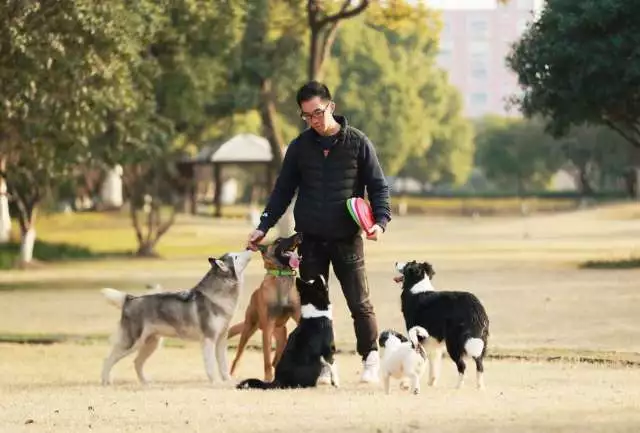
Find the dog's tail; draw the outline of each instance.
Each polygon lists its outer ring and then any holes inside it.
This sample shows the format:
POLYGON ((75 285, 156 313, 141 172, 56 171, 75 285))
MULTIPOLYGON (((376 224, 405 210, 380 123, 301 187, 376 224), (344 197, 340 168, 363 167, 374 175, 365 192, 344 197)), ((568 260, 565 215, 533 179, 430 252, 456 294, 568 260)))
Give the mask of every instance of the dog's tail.
POLYGON ((118 290, 110 288, 104 288, 100 291, 105 297, 109 303, 119 308, 122 308, 127 299, 130 295, 118 290))
POLYGON ((238 389, 260 389, 264 390, 273 389, 277 389, 282 388, 280 384, 276 381, 271 382, 267 382, 257 379, 246 379, 238 384, 236 387, 238 389))
POLYGON ((485 345, 482 339, 478 338, 470 338, 465 342, 464 347, 465 351, 468 355, 472 357, 477 358, 481 356, 484 350, 485 345))
POLYGON ((429 338, 429 334, 426 329, 420 326, 413 326, 408 332, 410 342, 415 348, 423 343, 429 338))

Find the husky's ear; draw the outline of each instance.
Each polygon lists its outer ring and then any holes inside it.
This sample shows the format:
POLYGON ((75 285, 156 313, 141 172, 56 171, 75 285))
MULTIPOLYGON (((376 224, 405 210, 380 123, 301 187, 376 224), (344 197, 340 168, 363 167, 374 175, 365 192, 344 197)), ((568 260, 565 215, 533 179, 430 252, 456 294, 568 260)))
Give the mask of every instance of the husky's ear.
POLYGON ((210 257, 208 259, 212 267, 217 266, 220 270, 224 272, 228 272, 229 270, 228 266, 221 260, 216 258, 210 257))

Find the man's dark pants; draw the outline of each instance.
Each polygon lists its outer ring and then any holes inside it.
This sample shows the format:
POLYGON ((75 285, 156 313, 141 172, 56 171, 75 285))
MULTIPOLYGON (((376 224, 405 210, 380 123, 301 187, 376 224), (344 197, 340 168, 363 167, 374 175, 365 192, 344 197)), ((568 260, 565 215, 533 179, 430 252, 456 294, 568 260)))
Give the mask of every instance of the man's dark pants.
POLYGON ((370 300, 368 283, 365 270, 363 240, 361 236, 357 235, 351 238, 339 240, 325 240, 303 233, 303 239, 298 251, 302 259, 300 266, 301 279, 312 280, 322 274, 328 283, 329 266, 330 262, 340 284, 353 320, 357 343, 357 352, 365 359, 370 352, 377 349, 377 325, 374 310, 370 300))

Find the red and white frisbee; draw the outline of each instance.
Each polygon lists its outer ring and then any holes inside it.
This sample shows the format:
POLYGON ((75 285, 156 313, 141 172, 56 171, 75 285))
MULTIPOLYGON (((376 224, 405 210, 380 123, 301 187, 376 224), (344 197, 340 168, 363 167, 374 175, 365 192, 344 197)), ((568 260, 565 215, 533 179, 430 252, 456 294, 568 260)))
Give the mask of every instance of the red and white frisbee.
POLYGON ((361 197, 353 197, 348 199, 346 203, 349 213, 358 226, 368 235, 372 234, 371 230, 375 222, 372 210, 369 204, 361 197))

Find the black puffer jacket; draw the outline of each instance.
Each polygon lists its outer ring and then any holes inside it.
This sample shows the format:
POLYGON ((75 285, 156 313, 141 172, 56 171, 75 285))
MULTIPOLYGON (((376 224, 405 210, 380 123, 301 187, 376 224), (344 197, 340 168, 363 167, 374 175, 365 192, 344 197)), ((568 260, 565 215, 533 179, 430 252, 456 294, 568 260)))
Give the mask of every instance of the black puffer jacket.
POLYGON ((318 135, 313 129, 308 129, 303 132, 292 142, 287 150, 281 171, 263 214, 258 228, 266 233, 276 223, 286 210, 297 190, 298 195, 294 209, 295 231, 327 239, 342 239, 354 236, 358 231, 358 227, 349 215, 346 205, 346 200, 351 197, 364 197, 365 189, 371 204, 376 222, 384 229, 390 220, 389 189, 372 144, 365 134, 357 129, 349 126, 343 116, 334 116, 342 126, 334 143, 330 148, 326 156, 318 135))

